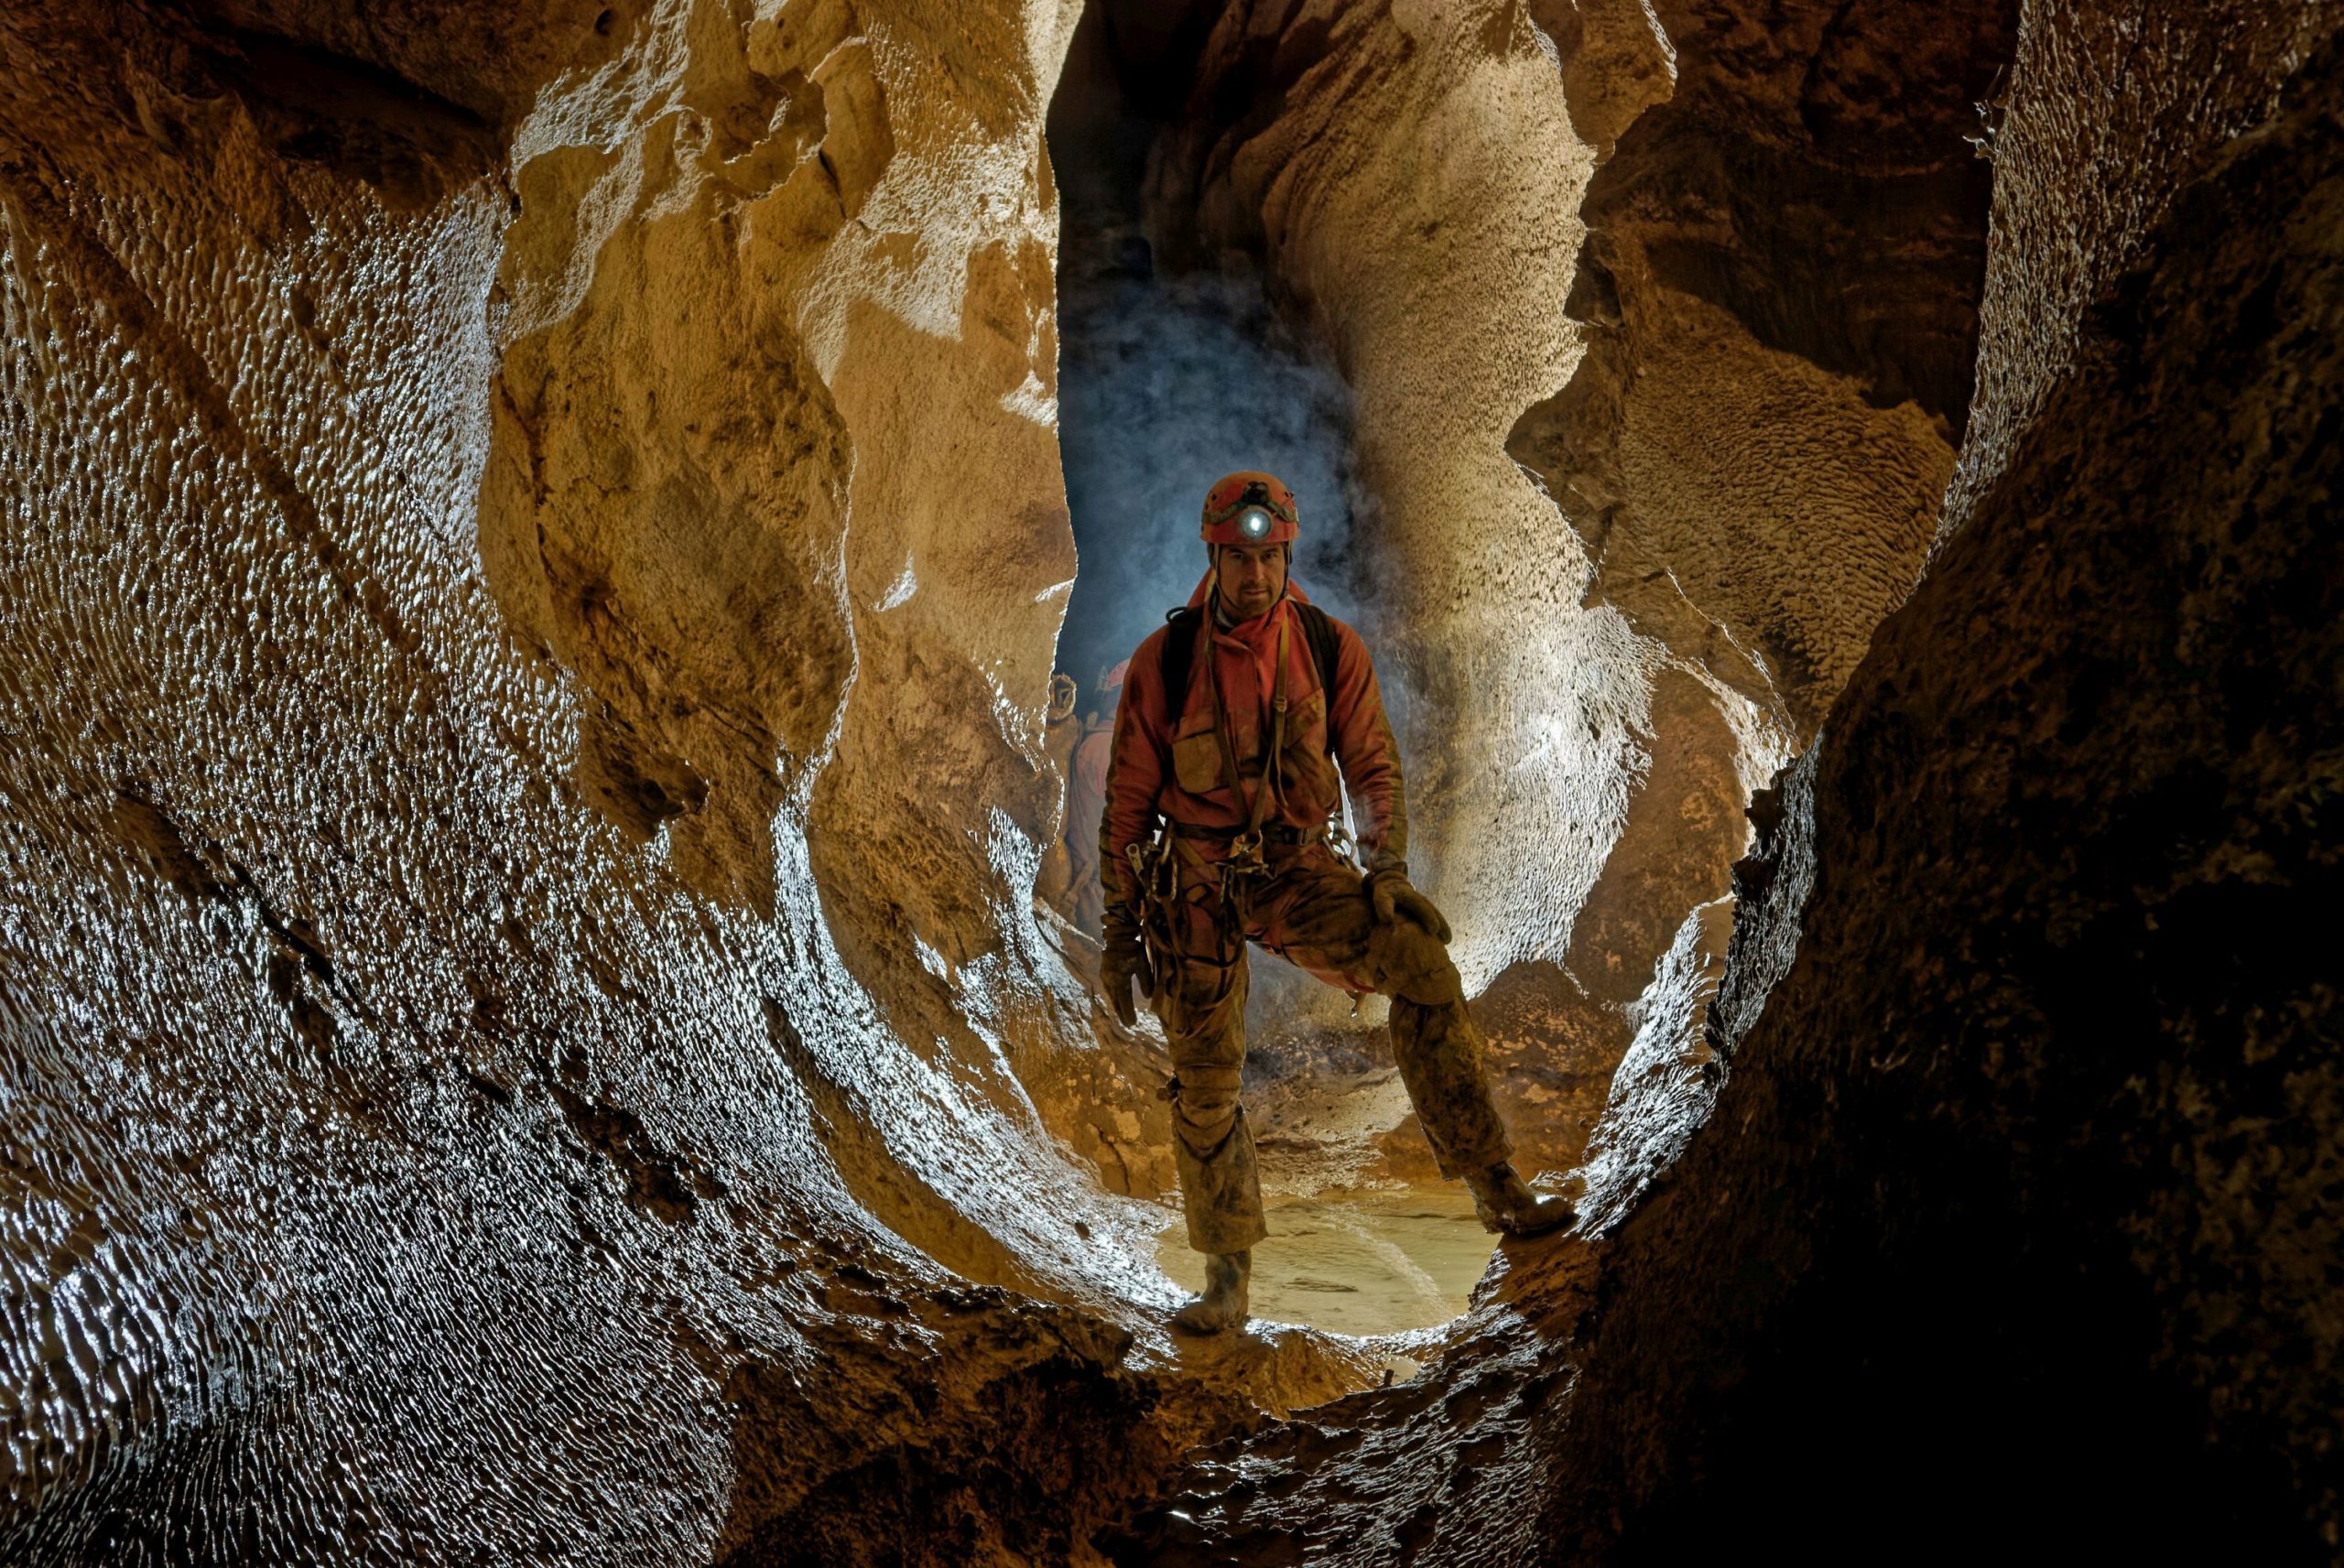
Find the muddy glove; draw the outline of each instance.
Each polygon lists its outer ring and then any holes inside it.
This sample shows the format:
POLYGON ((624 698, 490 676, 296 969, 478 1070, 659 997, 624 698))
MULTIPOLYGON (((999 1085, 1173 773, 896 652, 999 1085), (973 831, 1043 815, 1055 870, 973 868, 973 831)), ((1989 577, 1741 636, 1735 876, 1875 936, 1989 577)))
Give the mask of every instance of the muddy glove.
POLYGON ((1390 869, 1371 872, 1366 884, 1378 922, 1388 925, 1402 916, 1421 927, 1445 945, 1451 939, 1451 927, 1432 902, 1410 884, 1402 870, 1390 869))
POLYGON ((1104 925, 1100 969, 1101 985, 1111 1011, 1126 1028, 1135 1027, 1137 1013, 1132 995, 1132 983, 1137 979, 1144 994, 1152 1000, 1156 979, 1135 920, 1124 907, 1110 911, 1104 925))

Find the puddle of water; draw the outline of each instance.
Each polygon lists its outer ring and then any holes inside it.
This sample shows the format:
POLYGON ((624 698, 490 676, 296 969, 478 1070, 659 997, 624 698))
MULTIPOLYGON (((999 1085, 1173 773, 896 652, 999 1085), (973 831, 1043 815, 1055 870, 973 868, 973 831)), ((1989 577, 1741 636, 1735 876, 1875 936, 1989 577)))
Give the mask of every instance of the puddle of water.
MULTIPOLYGON (((1338 1198, 1288 1197, 1268 1199, 1266 1210, 1270 1237, 1254 1249, 1250 1303, 1253 1316, 1362 1336, 1438 1325, 1463 1314, 1494 1249, 1495 1239, 1475 1220, 1470 1195, 1460 1186, 1356 1194, 1338 1198)), ((1185 1227, 1176 1224, 1161 1234, 1158 1262, 1169 1278, 1193 1292, 1203 1290, 1202 1257, 1188 1249, 1185 1227)))

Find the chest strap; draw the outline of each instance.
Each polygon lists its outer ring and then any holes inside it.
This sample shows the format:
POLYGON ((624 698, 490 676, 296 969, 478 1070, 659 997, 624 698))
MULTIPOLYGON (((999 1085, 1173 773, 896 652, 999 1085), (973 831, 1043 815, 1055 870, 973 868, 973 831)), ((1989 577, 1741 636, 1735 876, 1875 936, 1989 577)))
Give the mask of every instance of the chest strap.
MULTIPOLYGON (((1288 632, 1292 618, 1281 616, 1278 626, 1272 701, 1272 733, 1244 833, 1231 841, 1231 860, 1258 861, 1262 829, 1273 797, 1282 795, 1282 762, 1287 706, 1286 695, 1288 632)), ((1245 797, 1228 715, 1218 676, 1218 663, 1208 655, 1207 669, 1215 730, 1223 763, 1225 780, 1236 803, 1243 803, 1245 797)))
MULTIPOLYGON (((1210 611, 1181 607, 1167 614, 1167 631, 1160 654, 1159 671, 1171 714, 1183 713, 1191 680, 1194 652, 1210 611)), ((1290 615, 1299 622, 1306 642, 1310 648, 1327 706, 1327 752, 1334 755, 1336 727, 1335 699, 1340 648, 1335 622, 1319 607, 1291 597, 1286 602, 1290 615)))

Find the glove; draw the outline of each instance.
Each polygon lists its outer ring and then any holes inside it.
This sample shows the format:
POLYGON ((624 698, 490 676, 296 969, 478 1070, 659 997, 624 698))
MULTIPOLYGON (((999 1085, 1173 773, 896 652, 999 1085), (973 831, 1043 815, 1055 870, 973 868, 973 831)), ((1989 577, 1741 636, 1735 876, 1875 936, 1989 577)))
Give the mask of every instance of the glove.
POLYGON ((1451 927, 1432 902, 1410 884, 1402 870, 1391 869, 1372 872, 1366 884, 1378 922, 1388 925, 1403 917, 1420 926, 1445 946, 1451 939, 1451 927))
POLYGON ((1109 1008, 1126 1029, 1136 1025, 1137 1011, 1133 1000, 1132 984, 1136 979, 1145 994, 1153 999, 1156 979, 1135 922, 1111 914, 1103 935, 1100 970, 1101 984, 1109 1008))

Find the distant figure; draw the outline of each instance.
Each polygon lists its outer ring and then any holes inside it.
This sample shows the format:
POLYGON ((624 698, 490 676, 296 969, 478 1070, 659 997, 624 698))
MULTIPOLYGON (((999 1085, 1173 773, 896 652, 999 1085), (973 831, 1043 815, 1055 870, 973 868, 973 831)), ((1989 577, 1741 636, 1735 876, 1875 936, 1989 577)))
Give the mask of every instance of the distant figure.
POLYGON ((1481 1042, 1446 946, 1449 925, 1406 877, 1406 816, 1398 754, 1366 648, 1355 631, 1311 605, 1287 577, 1298 521, 1293 493, 1270 474, 1240 471, 1211 486, 1201 517, 1210 566, 1186 608, 1145 640, 1129 662, 1113 731, 1098 865, 1106 905, 1101 978, 1107 1002, 1127 1026, 1136 1022, 1131 986, 1136 979, 1170 1036, 1176 1154, 1190 1245, 1207 1255, 1207 1292, 1178 1313, 1179 1326, 1210 1334, 1245 1321, 1252 1247, 1266 1234, 1252 1138, 1240 1101, 1249 939, 1347 992, 1392 996, 1391 1033, 1402 1077, 1443 1173, 1468 1182, 1485 1226, 1518 1236, 1556 1228, 1575 1217, 1567 1202, 1534 1195, 1510 1164, 1510 1141, 1488 1094, 1481 1042), (1343 784, 1348 784, 1367 872, 1337 854, 1343 784))
POLYGON ((1065 836, 1072 879, 1066 914, 1077 929, 1096 939, 1101 935, 1104 903, 1098 867, 1099 829, 1104 809, 1112 736, 1112 715, 1129 664, 1125 660, 1101 674, 1069 768, 1065 836))

